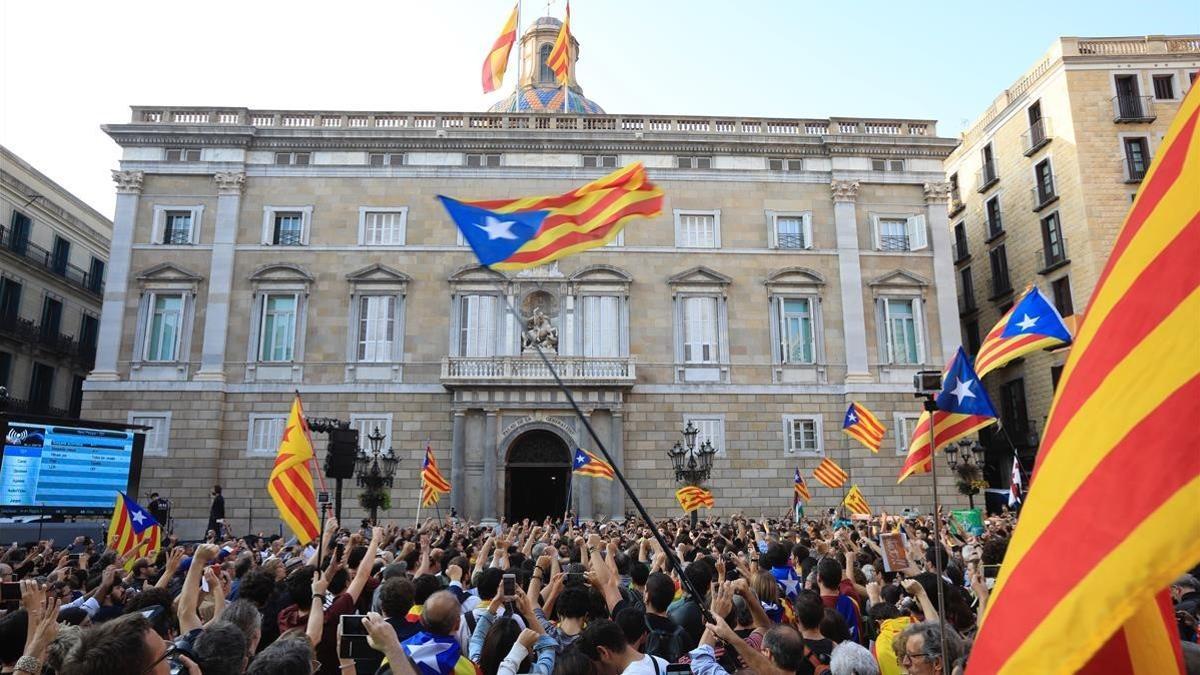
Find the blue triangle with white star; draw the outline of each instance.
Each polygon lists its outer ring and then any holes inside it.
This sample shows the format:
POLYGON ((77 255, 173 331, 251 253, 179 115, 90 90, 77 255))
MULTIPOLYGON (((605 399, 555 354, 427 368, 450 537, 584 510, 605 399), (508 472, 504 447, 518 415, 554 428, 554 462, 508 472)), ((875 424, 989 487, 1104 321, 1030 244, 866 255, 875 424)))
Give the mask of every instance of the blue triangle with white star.
POLYGON ((548 213, 547 211, 529 211, 509 213, 500 213, 461 202, 451 198, 439 195, 439 199, 474 252, 482 265, 487 266, 507 260, 528 241, 535 237, 548 213))
POLYGON ((1014 308, 1001 334, 1002 338, 1010 338, 1031 335, 1041 335, 1057 339, 1064 343, 1070 343, 1073 338, 1059 313, 1037 287, 1030 289, 1014 308))
POLYGON ((995 418, 997 415, 988 395, 964 351, 960 346, 950 366, 946 371, 941 392, 937 395, 936 400, 938 410, 948 413, 991 417, 995 418))

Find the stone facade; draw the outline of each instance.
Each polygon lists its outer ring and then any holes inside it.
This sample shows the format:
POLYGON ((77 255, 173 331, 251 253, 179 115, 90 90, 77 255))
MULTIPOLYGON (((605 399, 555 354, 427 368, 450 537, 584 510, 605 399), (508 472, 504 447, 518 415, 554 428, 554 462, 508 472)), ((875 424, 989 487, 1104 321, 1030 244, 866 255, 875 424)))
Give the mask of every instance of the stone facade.
MULTIPOLYGON (((945 160, 946 172, 955 192, 951 197, 950 224, 956 243, 955 253, 964 344, 980 340, 1029 284, 1037 285, 1057 305, 1071 327, 1082 316, 1145 170, 1200 68, 1200 36, 1165 36, 1058 39, 1040 61, 1000 95, 963 136, 961 145, 945 160), (1004 248, 1008 283, 993 287, 992 255, 1004 248), (1036 167, 1047 161, 1052 169, 1053 190, 1039 190, 1036 167), (989 225, 988 202, 998 198, 1000 228, 989 225), (990 147, 995 175, 982 176, 986 147, 990 147), (1053 243, 1052 224, 1056 213, 1060 245, 1053 243)), ((1052 401, 1058 371, 1066 361, 1068 349, 1031 354, 989 375, 985 382, 1027 469, 1031 465, 1052 401)), ((986 476, 993 485, 1008 483, 1012 450, 1006 440, 986 432, 982 435, 989 448, 986 476)))
MULTIPOLYGON (((558 513, 570 449, 597 447, 535 354, 521 348, 521 325, 503 313, 509 302, 527 319, 536 305, 558 331, 557 367, 593 429, 654 515, 677 514, 668 450, 692 418, 719 449, 711 482, 719 512, 786 512, 796 466, 808 476, 824 454, 843 464, 874 505, 893 511, 931 506, 929 477, 894 484, 903 456, 896 423, 919 415, 910 377, 920 368, 939 368, 959 343, 942 161, 954 147, 928 120, 727 118, 491 113, 385 113, 136 107, 131 122, 104 127, 122 149, 115 240, 97 367, 86 385, 84 416, 152 425, 143 486, 172 496, 185 534, 195 534, 206 516, 210 484, 222 483, 235 529, 278 527, 265 486, 277 441, 276 424, 297 389, 309 415, 350 419, 364 431, 379 425, 401 460, 389 518, 413 517, 423 448, 430 445, 455 489, 441 507, 484 520, 516 514, 532 492, 543 513, 558 513), (534 270, 502 276, 477 267, 435 195, 469 199, 564 192, 632 161, 643 161, 666 195, 662 216, 632 222, 617 242, 534 270), (890 426, 883 451, 874 456, 840 432, 842 415, 851 399, 865 404, 890 426), (164 352, 162 305, 178 301, 177 332, 164 352)), ((573 483, 574 506, 583 517, 621 517, 631 508, 615 483, 586 478, 573 483)), ((842 493, 814 484, 812 510, 835 506, 842 493)), ((344 512, 358 518, 357 489, 348 484, 344 512)), ((954 492, 946 471, 941 493, 954 492)))
POLYGON ((4 403, 10 411, 59 416, 78 416, 82 399, 82 385, 94 358, 112 223, 69 192, 4 147, 0 146, 0 385, 8 392, 4 403))

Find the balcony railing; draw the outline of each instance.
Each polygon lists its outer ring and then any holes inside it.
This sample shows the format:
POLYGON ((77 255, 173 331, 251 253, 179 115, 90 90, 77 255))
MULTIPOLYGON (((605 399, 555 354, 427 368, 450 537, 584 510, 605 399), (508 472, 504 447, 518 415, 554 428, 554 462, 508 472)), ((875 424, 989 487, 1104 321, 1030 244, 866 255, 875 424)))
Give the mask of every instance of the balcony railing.
POLYGON ((1070 262, 1065 238, 1056 245, 1039 249, 1035 253, 1035 269, 1037 269, 1039 274, 1046 274, 1070 262))
POLYGON ((884 251, 909 251, 911 246, 908 235, 879 235, 879 250, 884 251))
POLYGON ((175 245, 190 244, 192 240, 192 234, 190 228, 169 228, 164 232, 163 244, 170 245, 175 245))
POLYGON ((785 249, 802 249, 807 248, 803 234, 793 233, 777 233, 778 248, 785 249))
POLYGON ((38 415, 63 418, 72 417, 68 410, 55 407, 45 404, 37 403, 24 399, 9 397, 4 399, 5 410, 10 413, 22 413, 32 415, 38 415))
MULTIPOLYGON (((542 384, 554 381, 551 374, 539 357, 532 355, 518 356, 472 357, 448 357, 442 360, 441 377, 443 385, 500 383, 525 384, 542 384)), ((631 386, 636 378, 633 358, 606 357, 550 356, 550 360, 558 374, 564 381, 579 384, 602 384, 631 386)))
POLYGON ((1148 170, 1148 167, 1145 161, 1135 161, 1134 158, 1127 154, 1125 158, 1126 178, 1126 182, 1139 182, 1143 180, 1148 170))
POLYGON ((0 248, 30 264, 40 268, 91 294, 102 296, 104 283, 102 279, 93 279, 89 272, 66 262, 63 258, 25 238, 16 238, 11 227, 0 225, 0 248))
POLYGON ((963 242, 956 241, 952 243, 953 261, 957 263, 962 262, 970 258, 969 249, 967 244, 964 240, 963 242))
POLYGON ((964 315, 976 311, 977 307, 973 289, 968 293, 963 293, 958 296, 958 304, 960 315, 964 315))
POLYGON ((301 230, 280 230, 275 233, 274 241, 274 245, 285 246, 299 246, 303 244, 301 230))
POLYGON ((1010 277, 1007 269, 1005 269, 999 274, 993 274, 991 281, 991 294, 990 299, 994 299, 1008 294, 1012 292, 1012 287, 1010 277))
POLYGON ((1030 190, 1032 207, 1035 212, 1040 210, 1056 200, 1058 196, 1055 185, 1052 183, 1047 186, 1034 185, 1030 190))
POLYGON ((1033 122, 1027 130, 1021 134, 1021 138, 1025 156, 1029 156, 1045 145, 1051 140, 1049 119, 1045 118, 1041 118, 1033 122))
POLYGON ((998 181, 998 176, 994 161, 983 165, 976 173, 977 192, 983 193, 998 181))
POLYGON ((1112 98, 1114 122, 1150 122, 1157 118, 1153 109, 1153 98, 1149 96, 1123 96, 1119 95, 1112 98))
POLYGON ((95 345, 82 345, 73 337, 56 332, 48 331, 45 326, 34 321, 19 317, 0 317, 0 334, 19 342, 32 345, 75 361, 88 369, 94 365, 95 345))

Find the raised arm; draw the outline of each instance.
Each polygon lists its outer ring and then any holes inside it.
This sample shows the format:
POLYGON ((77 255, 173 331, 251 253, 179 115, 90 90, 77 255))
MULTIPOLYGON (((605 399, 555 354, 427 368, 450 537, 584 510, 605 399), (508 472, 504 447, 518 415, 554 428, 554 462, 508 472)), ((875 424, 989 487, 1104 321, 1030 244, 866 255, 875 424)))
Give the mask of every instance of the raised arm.
POLYGON ((371 575, 375 562, 379 546, 383 538, 383 528, 377 526, 372 528, 372 537, 364 557, 358 566, 354 577, 348 586, 347 591, 356 603, 371 575))
POLYGON ((197 612, 200 588, 200 581, 208 562, 216 557, 219 548, 214 544, 203 544, 198 546, 192 558, 179 599, 178 616, 181 635, 203 627, 197 612))
POLYGON ((324 573, 315 573, 311 587, 312 594, 305 634, 314 648, 320 643, 323 637, 324 615, 324 600, 330 579, 338 567, 335 553, 335 559, 328 567, 324 573))

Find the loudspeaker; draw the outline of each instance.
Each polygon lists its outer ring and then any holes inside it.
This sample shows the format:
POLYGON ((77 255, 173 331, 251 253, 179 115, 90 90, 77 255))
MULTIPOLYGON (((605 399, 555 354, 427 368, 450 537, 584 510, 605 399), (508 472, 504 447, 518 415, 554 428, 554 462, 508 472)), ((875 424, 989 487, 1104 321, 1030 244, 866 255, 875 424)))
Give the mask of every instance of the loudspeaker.
POLYGON ((333 429, 328 432, 329 440, 325 465, 326 477, 334 479, 348 479, 353 478, 358 448, 359 431, 352 429, 333 429))

